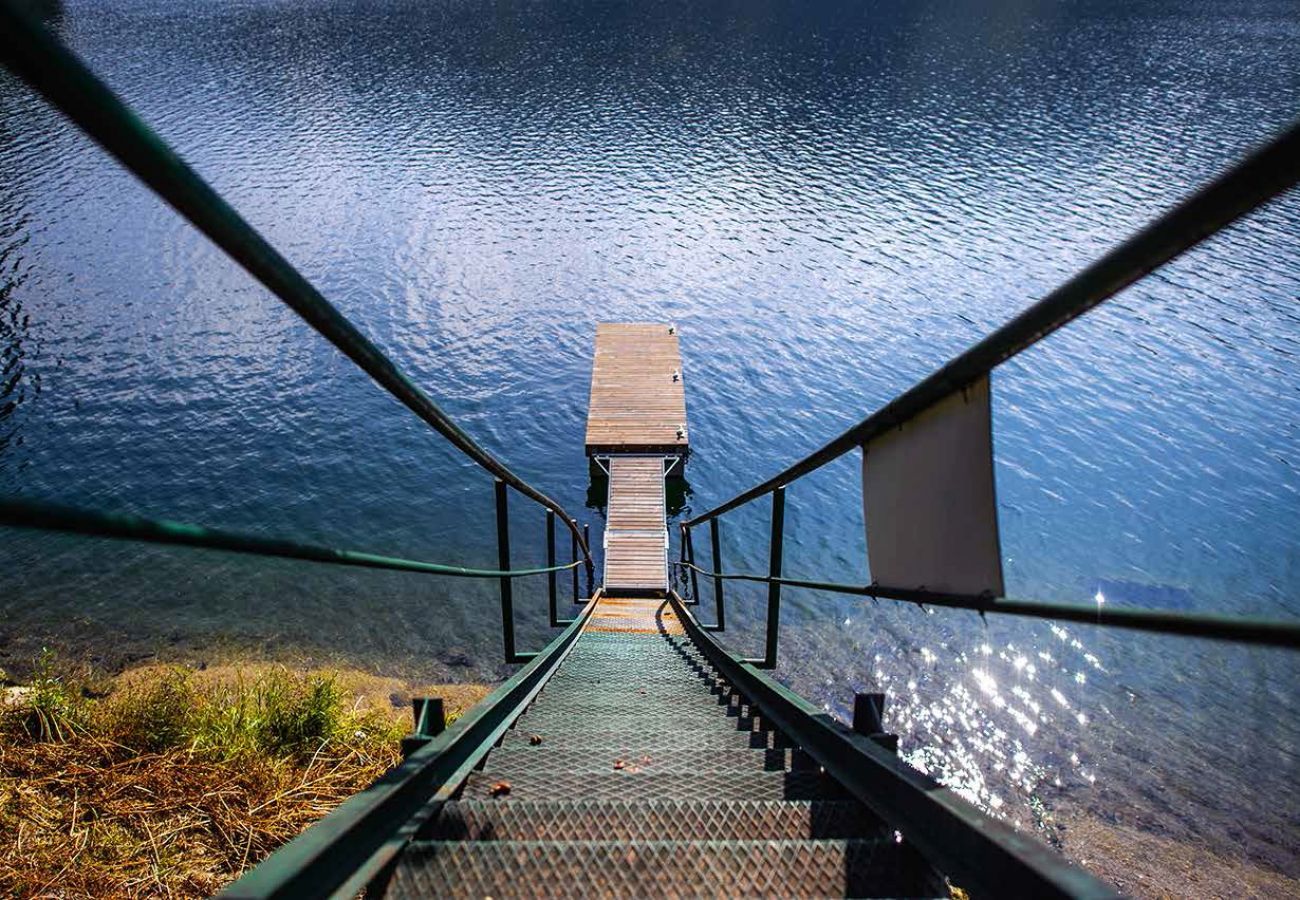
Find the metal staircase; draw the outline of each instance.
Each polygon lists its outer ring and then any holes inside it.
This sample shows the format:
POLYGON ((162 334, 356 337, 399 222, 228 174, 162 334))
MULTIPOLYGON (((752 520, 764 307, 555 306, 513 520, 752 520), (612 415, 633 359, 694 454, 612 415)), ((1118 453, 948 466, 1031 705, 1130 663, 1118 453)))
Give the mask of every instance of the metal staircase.
POLYGON ((386 887, 386 896, 658 896, 669 895, 886 896, 947 895, 943 880, 914 849, 822 770, 711 665, 686 632, 668 600, 600 598, 573 650, 520 718, 453 799, 435 802, 424 825, 398 860, 386 887))

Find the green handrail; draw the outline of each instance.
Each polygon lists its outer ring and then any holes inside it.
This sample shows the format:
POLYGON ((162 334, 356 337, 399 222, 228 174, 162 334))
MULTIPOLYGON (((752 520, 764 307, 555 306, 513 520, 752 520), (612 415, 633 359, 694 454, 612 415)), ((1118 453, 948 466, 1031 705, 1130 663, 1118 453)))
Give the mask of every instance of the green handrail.
POLYGON ((689 528, 720 516, 816 470, 891 429, 897 427, 1105 301, 1143 277, 1300 182, 1300 123, 1296 123, 1214 180, 1105 255, 987 337, 837 437, 765 481, 682 523, 689 528))
MULTIPOLYGON (((1300 647, 1300 625, 1281 621, 1134 609, 1101 609, 1078 604, 1040 603, 902 589, 813 582, 779 578, 780 549, 776 509, 786 486, 913 418, 1100 304, 1138 280, 1300 182, 1300 123, 1296 123, 988 336, 837 437, 765 481, 682 523, 682 570, 712 577, 719 622, 713 630, 723 630, 722 581, 729 578, 769 584, 765 667, 774 667, 779 613, 779 588, 783 585, 986 612, 995 612, 1293 648, 1300 647), (772 559, 778 567, 770 576, 708 572, 696 566, 690 534, 693 527, 707 522, 714 528, 722 515, 770 493, 774 498, 772 559)), ((715 530, 713 566, 718 551, 715 530)))
POLYGON ((518 477, 451 420, 422 389, 415 385, 376 345, 367 338, 181 158, 48 30, 18 9, 13 0, 0 0, 0 60, 124 165, 380 385, 477 464, 530 499, 557 513, 578 541, 589 573, 594 569, 589 547, 576 522, 559 504, 518 477))
POLYGON ((150 519, 132 515, 114 514, 37 501, 0 498, 0 526, 50 530, 107 538, 186 546, 331 564, 472 578, 513 578, 567 570, 578 566, 582 561, 540 568, 496 570, 446 565, 260 536, 163 519, 150 519))
POLYGON ((967 595, 917 590, 894 589, 876 585, 855 585, 749 574, 708 571, 691 562, 681 561, 673 564, 713 579, 754 582, 933 606, 1035 618, 1077 622, 1087 624, 1269 646, 1300 648, 1300 622, 1146 609, 1015 600, 979 595, 967 595))

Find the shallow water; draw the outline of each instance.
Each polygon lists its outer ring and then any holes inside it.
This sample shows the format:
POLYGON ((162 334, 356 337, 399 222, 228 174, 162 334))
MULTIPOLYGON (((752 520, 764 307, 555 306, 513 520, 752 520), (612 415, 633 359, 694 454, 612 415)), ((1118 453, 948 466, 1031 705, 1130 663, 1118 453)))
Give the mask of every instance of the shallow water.
MULTIPOLYGON (((1300 11, 1293 2, 1022 3, 992 12, 976 3, 530 3, 91 0, 55 7, 51 23, 175 147, 478 439, 596 529, 581 446, 594 323, 613 320, 675 321, 682 335, 693 446, 688 509, 702 510, 767 475, 884 402, 1085 264, 1292 118, 1300 108, 1300 11)), ((468 565, 494 565, 491 481, 446 447, 56 115, 0 74, 0 490, 468 565)), ((997 471, 1009 594, 1286 617, 1300 615, 1300 253, 1300 198, 1292 193, 999 370, 994 382, 997 471)), ((1052 813, 1083 812, 1250 856, 1299 877, 1297 664, 1286 654, 893 607, 790 591, 782 676, 843 715, 855 689, 886 688, 910 757, 1017 821, 1055 835, 1052 813)), ((108 658, 213 642, 340 655, 388 670, 479 678, 502 672, 493 586, 4 532, 1 629, 11 661, 47 640, 108 658)), ((790 489, 786 558, 791 575, 867 579, 856 459, 845 459, 790 489)), ((760 572, 765 565, 765 502, 725 520, 727 567, 760 572)), ((519 500, 512 516, 518 562, 540 561, 542 514, 519 500)), ((544 640, 543 581, 521 592, 521 643, 544 640)), ((760 592, 735 589, 737 646, 758 641, 760 592)))

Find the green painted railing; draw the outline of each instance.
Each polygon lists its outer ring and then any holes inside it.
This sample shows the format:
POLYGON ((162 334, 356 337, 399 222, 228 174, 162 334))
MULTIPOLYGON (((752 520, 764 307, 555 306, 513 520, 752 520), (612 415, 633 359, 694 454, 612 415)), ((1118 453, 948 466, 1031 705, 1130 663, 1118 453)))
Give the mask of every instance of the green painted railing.
POLYGON ((50 503, 0 498, 0 525, 56 531, 99 537, 228 551, 262 556, 367 568, 471 578, 514 578, 558 572, 580 566, 581 560, 539 568, 517 569, 485 569, 446 565, 320 545, 202 526, 165 519, 152 519, 130 515, 107 513, 50 503))
POLYGON ((1300 647, 1300 623, 1133 609, 1099 609, 1083 605, 1042 603, 916 590, 891 590, 878 585, 851 585, 799 581, 781 578, 785 488, 793 482, 915 418, 946 397, 984 377, 1000 365, 1273 198, 1300 182, 1300 124, 1295 124, 1082 271, 1009 322, 874 413, 777 474, 681 524, 681 558, 678 566, 691 586, 691 602, 699 603, 698 574, 712 576, 718 632, 725 627, 722 581, 732 579, 767 583, 769 591, 764 657, 754 662, 769 669, 777 663, 781 586, 790 586, 977 611, 1073 621, 1183 635, 1288 647, 1300 647), (757 499, 772 495, 771 541, 769 575, 726 573, 720 561, 719 517, 757 499), (712 572, 696 565, 691 528, 708 523, 711 530, 712 572))
POLYGON ((521 575, 550 572, 550 621, 557 626, 554 571, 576 567, 580 557, 586 572, 588 596, 593 591, 594 567, 586 530, 552 499, 522 479, 465 432, 381 350, 363 334, 63 44, 10 0, 0 0, 0 60, 125 166, 376 382, 459 450, 495 477, 497 494, 499 551, 504 562, 499 570, 482 570, 405 560, 218 531, 171 522, 158 522, 17 500, 6 502, 1 522, 9 525, 52 528, 108 537, 129 538, 283 556, 312 561, 420 571, 431 574, 500 578, 507 659, 524 659, 514 651, 511 580, 521 575), (551 566, 546 569, 510 571, 504 492, 509 487, 548 510, 548 544, 551 566), (572 535, 575 562, 567 567, 554 565, 554 520, 557 515, 572 535))

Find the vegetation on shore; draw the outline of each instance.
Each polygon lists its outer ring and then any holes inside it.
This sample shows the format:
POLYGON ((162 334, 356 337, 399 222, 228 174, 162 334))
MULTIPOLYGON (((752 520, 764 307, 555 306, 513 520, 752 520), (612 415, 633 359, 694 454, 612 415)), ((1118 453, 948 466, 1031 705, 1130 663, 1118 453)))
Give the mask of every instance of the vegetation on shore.
MULTIPOLYGON (((399 761, 399 739, 409 728, 409 714, 375 693, 393 682, 354 672, 297 671, 281 666, 246 666, 205 670, 176 666, 151 666, 108 679, 72 675, 47 653, 27 686, 7 688, 0 712, 0 894, 7 896, 209 896, 399 761)), ((453 716, 482 696, 485 688, 453 685, 443 693, 453 716)))

